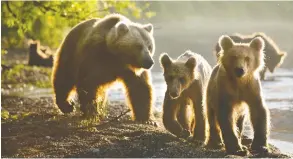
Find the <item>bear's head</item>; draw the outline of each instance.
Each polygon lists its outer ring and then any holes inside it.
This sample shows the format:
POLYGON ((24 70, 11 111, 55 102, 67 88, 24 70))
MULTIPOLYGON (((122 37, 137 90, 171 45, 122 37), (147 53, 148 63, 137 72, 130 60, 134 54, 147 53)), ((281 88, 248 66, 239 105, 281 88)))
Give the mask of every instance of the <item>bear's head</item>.
POLYGON ((255 37, 260 37, 264 40, 265 46, 264 50, 265 54, 265 64, 266 66, 272 74, 274 72, 275 68, 279 67, 283 62, 287 54, 286 52, 281 51, 277 45, 270 37, 265 34, 261 32, 259 33, 254 33, 255 37))
POLYGON ((122 20, 115 25, 108 33, 106 39, 107 46, 110 52, 119 58, 125 63, 137 68, 142 68, 149 69, 153 66, 154 62, 152 58, 155 51, 155 46, 153 34, 153 24, 144 24, 144 25, 132 22, 129 20, 122 20))
POLYGON ((283 62, 285 58, 287 55, 287 53, 285 52, 278 52, 280 53, 273 55, 275 56, 265 57, 268 58, 268 59, 265 65, 266 65, 270 72, 273 73, 275 69, 275 68, 280 67, 280 66, 283 62))
POLYGON ((252 75, 257 75, 257 71, 258 73, 262 68, 264 64, 264 54, 263 52, 265 44, 263 39, 259 37, 252 39, 250 43, 246 44, 241 43, 237 44, 228 36, 226 35, 222 35, 219 40, 219 44, 221 48, 220 57, 220 62, 226 71, 231 77, 240 78, 252 75))
POLYGON ((174 99, 178 98, 184 90, 188 88, 192 82, 195 76, 194 74, 194 70, 196 66, 196 59, 193 57, 189 57, 186 62, 179 61, 174 61, 169 57, 167 53, 162 53, 160 56, 160 61, 162 69, 163 67, 165 81, 167 85, 167 89, 169 92, 170 97, 174 99))

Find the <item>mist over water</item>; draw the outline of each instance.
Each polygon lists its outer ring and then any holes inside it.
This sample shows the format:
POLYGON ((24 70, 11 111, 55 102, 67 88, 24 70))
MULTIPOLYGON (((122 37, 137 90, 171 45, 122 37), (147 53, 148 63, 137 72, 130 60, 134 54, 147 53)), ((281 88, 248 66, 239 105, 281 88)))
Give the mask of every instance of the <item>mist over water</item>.
POLYGON ((166 52, 175 58, 188 49, 203 55, 212 66, 217 62, 212 52, 220 36, 224 34, 234 34, 232 33, 251 34, 254 32, 263 32, 273 39, 280 49, 287 52, 288 55, 281 67, 288 68, 293 68, 293 55, 293 2, 267 1, 260 1, 256 2, 250 1, 224 1, 222 2, 216 1, 154 1, 151 4, 150 10, 154 10, 157 14, 153 19, 140 21, 145 23, 149 22, 153 23, 155 28, 154 33, 156 44, 156 50, 154 58, 156 63, 152 71, 160 71, 161 69, 159 65, 158 58, 162 52, 166 52))

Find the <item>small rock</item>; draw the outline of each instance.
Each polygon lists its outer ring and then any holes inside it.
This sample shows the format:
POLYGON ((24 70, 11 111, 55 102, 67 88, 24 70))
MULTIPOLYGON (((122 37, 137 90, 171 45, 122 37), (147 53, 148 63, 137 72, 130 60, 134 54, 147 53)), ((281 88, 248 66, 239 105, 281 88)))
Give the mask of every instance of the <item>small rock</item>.
POLYGON ((99 153, 101 151, 97 148, 93 148, 89 150, 91 151, 91 152, 95 154, 99 153))
POLYGON ((51 139, 51 137, 49 136, 44 137, 47 139, 51 139))

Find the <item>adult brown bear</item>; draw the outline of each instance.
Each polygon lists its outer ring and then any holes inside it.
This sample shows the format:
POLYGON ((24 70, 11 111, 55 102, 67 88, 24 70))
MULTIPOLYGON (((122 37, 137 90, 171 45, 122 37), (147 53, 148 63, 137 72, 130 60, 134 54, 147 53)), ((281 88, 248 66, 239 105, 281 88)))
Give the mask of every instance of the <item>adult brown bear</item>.
POLYGON ((118 80, 124 83, 127 93, 131 110, 135 121, 148 122, 152 114, 152 87, 148 70, 153 66, 154 62, 152 58, 155 48, 153 33, 153 28, 152 24, 144 24, 134 23, 124 16, 117 14, 111 14, 100 19, 92 19, 82 22, 74 27, 65 38, 57 52, 54 62, 52 80, 54 88, 56 104, 63 113, 69 113, 73 111, 73 107, 68 101, 68 96, 75 86, 78 95, 81 107, 81 111, 86 115, 92 115, 97 113, 96 102, 97 97, 104 97, 108 86, 118 80))

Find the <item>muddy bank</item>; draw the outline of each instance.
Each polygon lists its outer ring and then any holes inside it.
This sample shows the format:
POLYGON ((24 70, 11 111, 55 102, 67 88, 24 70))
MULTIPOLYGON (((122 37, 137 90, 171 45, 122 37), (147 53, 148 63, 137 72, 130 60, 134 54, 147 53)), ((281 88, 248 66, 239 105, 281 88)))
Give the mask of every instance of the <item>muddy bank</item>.
MULTIPOLYGON (((43 98, 33 98, 6 96, 1 95, 2 111, 7 111, 6 115, 2 115, 2 134, 1 138, 2 146, 1 152, 3 157, 27 157, 31 158, 36 157, 181 157, 227 157, 224 151, 218 150, 207 150, 194 143, 189 142, 175 137, 166 131, 162 126, 161 120, 157 118, 157 122, 159 123, 159 127, 135 123, 130 120, 129 113, 124 116, 117 121, 113 121, 107 124, 102 123, 105 123, 124 112, 127 108, 123 105, 112 105, 107 108, 108 115, 97 119, 86 119, 82 118, 78 110, 73 114, 65 116, 59 113, 58 109, 53 106, 52 98, 47 97, 43 98), (95 125, 103 124, 96 129, 95 125)), ((271 145, 272 153, 265 155, 254 154, 246 157, 291 157, 282 153, 275 147, 271 145)))

